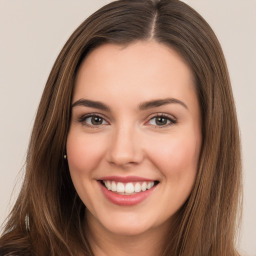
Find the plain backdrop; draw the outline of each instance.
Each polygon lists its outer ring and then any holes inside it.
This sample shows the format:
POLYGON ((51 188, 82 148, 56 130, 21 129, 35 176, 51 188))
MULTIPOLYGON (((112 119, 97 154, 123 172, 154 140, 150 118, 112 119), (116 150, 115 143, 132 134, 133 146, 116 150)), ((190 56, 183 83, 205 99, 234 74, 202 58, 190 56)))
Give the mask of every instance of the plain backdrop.
MULTIPOLYGON (((0 224, 4 221, 16 198, 23 178, 26 152, 33 123, 38 104, 47 78, 55 59, 65 42, 77 26, 89 15, 105 4, 112 1, 96 0, 0 0, 0 166, 0 224)), ((184 1, 194 8, 205 18, 215 31, 222 45, 228 63, 237 109, 242 141, 244 181, 244 212, 239 247, 244 255, 256 256, 256 170, 255 166, 256 154, 256 59, 256 0, 190 0, 184 1)))

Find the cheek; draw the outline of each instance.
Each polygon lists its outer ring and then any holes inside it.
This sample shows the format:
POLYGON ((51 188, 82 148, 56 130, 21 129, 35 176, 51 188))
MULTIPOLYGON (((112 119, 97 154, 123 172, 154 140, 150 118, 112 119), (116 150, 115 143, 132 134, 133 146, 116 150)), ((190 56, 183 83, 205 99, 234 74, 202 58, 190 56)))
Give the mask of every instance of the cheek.
POLYGON ((70 170, 72 172, 74 171, 83 173, 92 171, 97 167, 104 152, 104 139, 98 136, 88 135, 81 134, 80 136, 76 136, 71 130, 67 139, 67 153, 70 170))
POLYGON ((189 176, 194 176, 197 170, 197 166, 200 150, 200 141, 197 141, 195 136, 190 137, 178 136, 178 135, 166 139, 162 141, 155 142, 153 147, 150 152, 152 163, 153 161, 157 167, 161 170, 164 176, 173 176, 172 179, 176 177, 177 178, 188 175, 189 176))
POLYGON ((71 178, 75 188, 79 196, 85 205, 89 208, 94 204, 93 196, 93 192, 95 189, 94 175, 94 171, 100 163, 101 158, 104 153, 104 149, 103 146, 104 142, 103 138, 96 139, 98 138, 92 134, 88 135, 81 132, 78 133, 72 126, 68 135, 66 148, 67 152, 67 157, 71 178))
POLYGON ((176 212, 186 201, 190 194, 196 177, 199 154, 200 154, 200 141, 198 142, 192 137, 188 138, 175 136, 177 137, 167 140, 166 138, 164 146, 160 142, 154 144, 154 150, 150 152, 151 160, 161 173, 163 177, 162 178, 163 189, 162 194, 163 197, 166 198, 164 208, 167 216, 176 212))

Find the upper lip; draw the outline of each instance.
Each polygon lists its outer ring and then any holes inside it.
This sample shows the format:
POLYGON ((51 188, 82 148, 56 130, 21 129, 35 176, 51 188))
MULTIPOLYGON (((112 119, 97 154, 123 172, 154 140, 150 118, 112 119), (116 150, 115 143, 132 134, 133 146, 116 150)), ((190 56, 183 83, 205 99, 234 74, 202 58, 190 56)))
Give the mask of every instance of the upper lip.
POLYGON ((97 180, 106 181, 113 181, 125 183, 130 182, 149 181, 147 182, 156 181, 155 179, 151 179, 137 176, 105 176, 100 178, 97 180))

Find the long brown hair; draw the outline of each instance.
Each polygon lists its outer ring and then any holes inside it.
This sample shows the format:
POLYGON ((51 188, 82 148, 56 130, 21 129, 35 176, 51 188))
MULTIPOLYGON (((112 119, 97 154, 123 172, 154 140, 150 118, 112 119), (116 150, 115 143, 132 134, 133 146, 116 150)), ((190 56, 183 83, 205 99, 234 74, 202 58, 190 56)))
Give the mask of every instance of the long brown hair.
POLYGON ((81 252, 85 255, 94 255, 86 238, 86 229, 83 223, 85 207, 75 190, 70 177, 67 163, 63 157, 70 123, 72 94, 74 89, 74 80, 81 61, 85 58, 88 52, 103 44, 109 43, 120 44, 128 44, 138 40, 153 40, 163 43, 177 51, 189 65, 194 76, 197 94, 201 109, 203 141, 196 180, 190 196, 178 213, 176 232, 169 238, 163 255, 180 256, 237 256, 234 243, 241 188, 241 172, 240 149, 238 126, 230 81, 224 56, 215 34, 207 23, 199 14, 186 4, 177 0, 120 0, 111 3, 101 8, 82 23, 71 36, 60 53, 52 69, 43 93, 35 121, 27 156, 25 179, 19 196, 9 218, 0 242, 0 247, 4 255, 12 255, 16 253, 23 255, 76 255, 81 252), (25 216, 29 216, 30 230, 26 230, 25 216))

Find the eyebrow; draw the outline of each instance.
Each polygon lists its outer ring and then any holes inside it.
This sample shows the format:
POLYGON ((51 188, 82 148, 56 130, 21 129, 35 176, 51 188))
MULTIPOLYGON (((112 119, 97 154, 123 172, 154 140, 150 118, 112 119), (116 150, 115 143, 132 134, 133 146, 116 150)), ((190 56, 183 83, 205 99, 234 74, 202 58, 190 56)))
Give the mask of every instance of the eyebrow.
POLYGON ((188 109, 187 105, 183 102, 177 99, 173 98, 167 98, 165 99, 158 99, 146 102, 139 105, 139 109, 141 110, 145 110, 151 108, 158 107, 169 104, 176 103, 174 104, 179 104, 185 108, 188 109))
POLYGON ((72 108, 78 106, 82 106, 94 108, 99 109, 101 110, 110 112, 110 108, 106 105, 100 102, 96 101, 94 101, 86 99, 79 99, 79 100, 75 102, 72 104, 72 108))
MULTIPOLYGON (((139 110, 146 110, 151 108, 158 107, 169 104, 179 104, 185 108, 188 109, 187 105, 183 102, 177 99, 173 98, 168 98, 164 99, 158 99, 149 101, 139 104, 139 110)), ((72 108, 78 106, 82 106, 94 108, 109 112, 110 112, 110 108, 106 105, 103 103, 98 101, 94 101, 86 99, 80 99, 78 100, 72 104, 72 108)))

